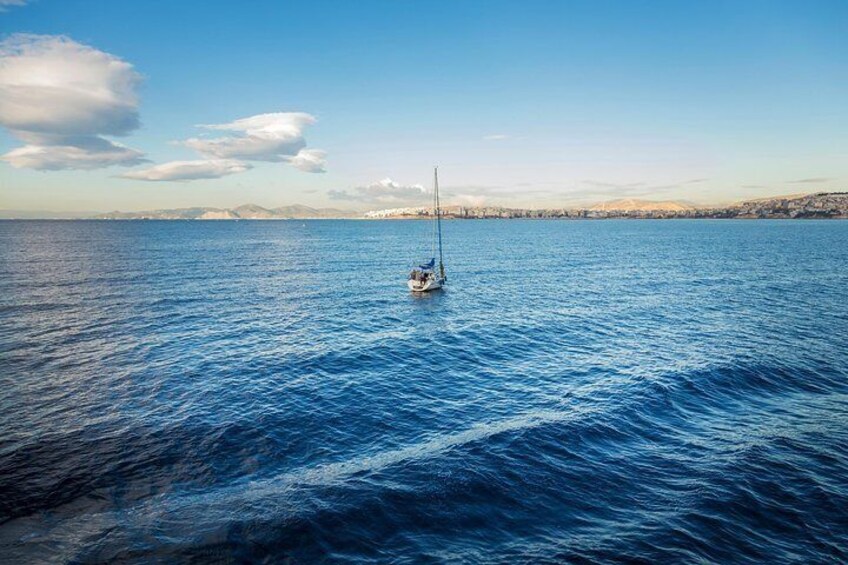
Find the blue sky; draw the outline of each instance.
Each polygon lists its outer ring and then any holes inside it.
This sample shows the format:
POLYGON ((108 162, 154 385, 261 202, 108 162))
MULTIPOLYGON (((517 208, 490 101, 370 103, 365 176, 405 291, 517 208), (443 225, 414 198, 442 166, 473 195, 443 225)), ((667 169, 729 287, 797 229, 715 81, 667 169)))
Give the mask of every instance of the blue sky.
MULTIPOLYGON (((98 122, 85 127, 86 142, 58 140, 40 116, 23 126, 0 96, 0 151, 5 154, 27 145, 88 151, 97 144, 121 143, 132 152, 110 161, 51 161, 49 166, 18 153, 1 164, 0 208, 75 210, 143 209, 199 205, 234 206, 248 201, 271 207, 293 203, 363 209, 412 204, 426 196, 432 165, 439 164, 450 201, 518 206, 554 206, 624 197, 720 202, 765 195, 846 189, 848 167, 848 2, 680 2, 593 1, 581 2, 220 2, 20 0, 0 14, 0 32, 7 42, 4 58, 52 50, 61 58, 82 56, 81 65, 101 65, 96 53, 127 65, 113 81, 137 75, 137 84, 116 87, 124 118, 138 121, 123 128, 98 122), (254 157, 233 148, 249 141, 254 157), (257 123, 235 121, 271 113, 257 123), (51 36, 65 36, 66 43, 49 43, 51 36)), ((30 70, 21 63, 0 75, 0 92, 30 70)), ((96 114, 117 118, 113 107, 96 114)), ((104 76, 94 68, 93 82, 104 76)))

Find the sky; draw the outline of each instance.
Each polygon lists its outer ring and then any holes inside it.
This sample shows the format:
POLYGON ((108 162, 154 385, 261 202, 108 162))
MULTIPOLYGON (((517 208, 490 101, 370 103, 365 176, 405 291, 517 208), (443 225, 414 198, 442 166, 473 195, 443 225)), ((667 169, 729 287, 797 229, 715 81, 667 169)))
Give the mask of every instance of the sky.
POLYGON ((705 204, 776 195, 848 189, 848 1, 608 1, 386 1, 232 2, 141 0, 0 0, 0 209, 70 211, 138 210, 198 206, 233 207, 247 202, 272 207, 294 204, 364 210, 423 204, 429 200, 433 165, 439 165, 443 197, 449 204, 554 207, 622 198, 673 199, 705 204))

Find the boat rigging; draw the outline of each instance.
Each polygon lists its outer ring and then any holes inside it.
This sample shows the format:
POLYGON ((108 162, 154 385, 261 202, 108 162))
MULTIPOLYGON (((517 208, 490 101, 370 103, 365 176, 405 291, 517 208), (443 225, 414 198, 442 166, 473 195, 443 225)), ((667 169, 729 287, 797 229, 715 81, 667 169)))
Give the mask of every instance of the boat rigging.
POLYGON ((434 167, 434 188, 433 211, 434 220, 433 229, 433 243, 432 256, 428 262, 416 266, 408 276, 408 287, 413 292, 426 292, 442 288, 446 281, 446 277, 444 265, 442 248, 441 215, 439 195, 438 172, 438 167, 434 167), (436 270, 436 249, 438 245, 438 270, 436 270))

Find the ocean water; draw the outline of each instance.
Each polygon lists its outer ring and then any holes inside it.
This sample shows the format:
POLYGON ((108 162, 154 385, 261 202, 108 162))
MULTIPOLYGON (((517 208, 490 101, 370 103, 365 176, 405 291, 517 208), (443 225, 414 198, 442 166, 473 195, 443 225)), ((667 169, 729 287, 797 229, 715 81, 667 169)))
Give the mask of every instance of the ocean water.
POLYGON ((517 221, 448 221, 444 225, 448 288, 438 294, 412 296, 404 281, 411 261, 426 254, 429 224, 414 221, 128 222, 0 222, 0 562, 284 562, 288 563, 833 562, 848 560, 848 221, 517 221))

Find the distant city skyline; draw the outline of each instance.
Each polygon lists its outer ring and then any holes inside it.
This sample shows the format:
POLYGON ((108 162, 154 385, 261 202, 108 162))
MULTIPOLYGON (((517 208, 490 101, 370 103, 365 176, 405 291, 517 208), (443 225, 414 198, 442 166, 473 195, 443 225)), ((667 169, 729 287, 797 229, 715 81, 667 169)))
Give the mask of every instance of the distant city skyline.
POLYGON ((689 201, 698 204, 720 204, 767 196, 848 189, 848 37, 844 32, 848 3, 832 1, 658 2, 315 2, 287 5, 265 0, 249 3, 151 2, 93 3, 74 0, 0 0, 0 209, 68 211, 129 211, 196 206, 230 208, 249 202, 272 208, 291 204, 360 210, 415 206, 428 201, 433 164, 441 165, 445 203, 530 208, 568 206, 621 198, 689 201))

